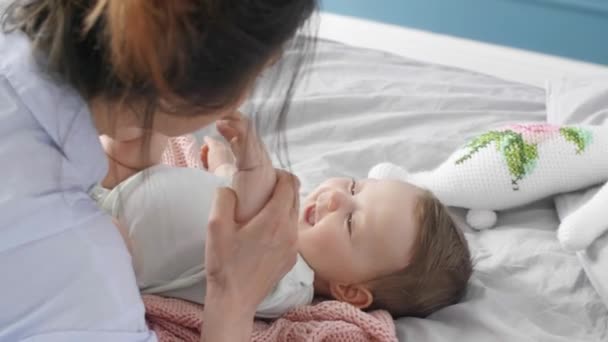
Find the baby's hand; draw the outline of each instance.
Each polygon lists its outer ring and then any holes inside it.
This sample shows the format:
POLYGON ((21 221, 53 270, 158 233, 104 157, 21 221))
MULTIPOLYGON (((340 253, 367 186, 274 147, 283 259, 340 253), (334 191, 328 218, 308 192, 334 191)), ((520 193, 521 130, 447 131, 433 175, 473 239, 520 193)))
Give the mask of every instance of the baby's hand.
POLYGON ((256 131, 250 121, 241 114, 237 113, 218 121, 217 128, 219 132, 230 144, 231 149, 236 159, 236 166, 238 170, 245 171, 262 166, 272 166, 270 158, 263 143, 257 135, 256 131))
POLYGON ((236 219, 240 222, 246 222, 255 216, 264 206, 272 194, 276 181, 276 172, 272 165, 269 155, 263 143, 258 137, 254 128, 248 119, 237 113, 227 118, 217 121, 217 129, 229 143, 235 159, 236 172, 233 177, 233 187, 238 197, 236 219))
POLYGON ((231 150, 225 143, 217 140, 210 137, 204 137, 205 144, 201 147, 201 160, 203 164, 204 168, 213 173, 215 173, 218 168, 223 165, 228 165, 233 166, 235 163, 235 159, 231 150))

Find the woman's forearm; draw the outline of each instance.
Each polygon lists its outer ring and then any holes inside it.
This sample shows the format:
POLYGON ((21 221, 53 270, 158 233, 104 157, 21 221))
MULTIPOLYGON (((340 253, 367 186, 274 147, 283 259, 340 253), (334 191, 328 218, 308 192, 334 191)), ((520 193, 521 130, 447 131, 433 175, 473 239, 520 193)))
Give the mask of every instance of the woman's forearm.
POLYGON ((203 321, 204 325, 202 329, 201 341, 224 342, 222 341, 233 342, 243 342, 250 341, 252 332, 255 309, 249 311, 241 305, 233 298, 221 292, 208 291, 205 300, 204 317, 203 321))

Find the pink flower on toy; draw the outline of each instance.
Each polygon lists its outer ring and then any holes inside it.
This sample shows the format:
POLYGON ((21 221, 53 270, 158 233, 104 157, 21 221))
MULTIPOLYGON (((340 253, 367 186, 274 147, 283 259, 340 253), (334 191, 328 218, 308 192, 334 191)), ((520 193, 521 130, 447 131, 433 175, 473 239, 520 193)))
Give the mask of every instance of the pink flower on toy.
POLYGON ((536 123, 532 124, 515 124, 505 127, 503 131, 511 130, 512 131, 520 134, 526 143, 531 144, 538 144, 555 137, 559 134, 560 130, 560 126, 553 125, 545 123, 536 123))

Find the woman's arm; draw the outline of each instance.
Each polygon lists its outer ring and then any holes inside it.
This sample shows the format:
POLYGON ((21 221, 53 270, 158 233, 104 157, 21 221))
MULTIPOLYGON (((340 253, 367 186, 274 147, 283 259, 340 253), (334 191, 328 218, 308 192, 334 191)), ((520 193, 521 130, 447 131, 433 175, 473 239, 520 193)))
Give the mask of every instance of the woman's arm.
POLYGON ((221 177, 230 177, 232 181, 232 187, 238 196, 238 204, 236 210, 236 216, 237 222, 246 222, 259 212, 272 193, 277 177, 270 157, 262 141, 258 136, 252 122, 240 113, 235 113, 216 122, 216 126, 219 132, 229 144, 229 146, 222 142, 209 137, 205 137, 205 144, 201 150, 201 161, 206 169, 221 177))
POLYGON ((262 209, 264 205, 270 198, 277 179, 276 173, 269 155, 262 141, 258 136, 252 122, 240 113, 236 113, 217 122, 217 129, 229 143, 231 150, 234 155, 236 171, 232 179, 232 186, 238 197, 238 203, 236 213, 237 222, 246 222, 262 209))
POLYGON ((297 255, 297 216, 299 183, 296 177, 284 171, 277 171, 277 182, 271 197, 264 207, 255 217, 245 224, 237 224, 235 220, 236 196, 232 190, 224 188, 217 191, 208 226, 205 253, 205 266, 207 273, 207 291, 205 301, 203 340, 210 341, 250 341, 255 310, 276 284, 294 266, 297 255))
POLYGON ((230 294, 219 288, 207 288, 204 313, 204 325, 202 329, 203 333, 200 341, 224 342, 250 341, 252 332, 255 312, 255 308, 247 310, 234 300, 237 298, 231 298, 230 294))

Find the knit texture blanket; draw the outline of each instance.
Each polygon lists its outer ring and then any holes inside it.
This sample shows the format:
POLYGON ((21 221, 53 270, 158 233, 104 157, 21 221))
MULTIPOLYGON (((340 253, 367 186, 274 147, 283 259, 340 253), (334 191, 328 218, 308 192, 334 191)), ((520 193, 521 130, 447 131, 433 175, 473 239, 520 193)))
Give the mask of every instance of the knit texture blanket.
POLYGON ((200 147, 193 135, 187 135, 169 139, 168 145, 161 157, 161 163, 168 165, 180 167, 187 167, 203 169, 202 162, 200 158, 200 147))
MULTIPOLYGON (((329 342, 376 341, 380 342, 397 341, 394 324, 391 315, 384 311, 364 312, 348 304, 335 301, 326 301, 294 309, 275 321, 270 322, 255 320, 251 341, 261 341, 320 342, 325 341, 329 342)), ((146 310, 146 319, 149 326, 156 334, 160 342, 175 342, 180 341, 191 342, 200 341, 201 328, 204 329, 203 317, 203 306, 178 299, 174 299, 145 294, 143 298, 146 310)))

